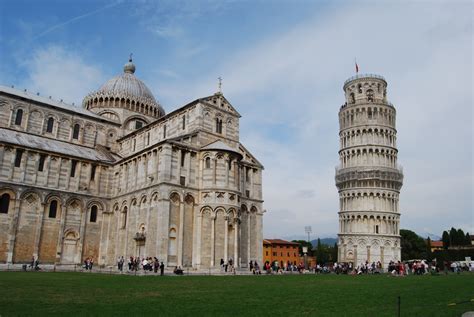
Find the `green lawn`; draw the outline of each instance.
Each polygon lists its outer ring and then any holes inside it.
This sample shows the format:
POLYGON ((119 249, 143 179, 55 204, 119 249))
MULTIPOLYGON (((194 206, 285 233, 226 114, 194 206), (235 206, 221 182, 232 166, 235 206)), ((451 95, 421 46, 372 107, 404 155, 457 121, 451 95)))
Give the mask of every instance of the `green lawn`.
POLYGON ((24 315, 94 315, 161 316, 165 315, 184 316, 214 315, 221 316, 397 316, 397 297, 401 295, 401 316, 458 316, 467 311, 474 311, 474 301, 449 307, 449 303, 474 299, 474 274, 430 276, 413 276, 401 278, 385 276, 300 275, 266 276, 136 276, 74 273, 0 272, 0 316, 24 315))

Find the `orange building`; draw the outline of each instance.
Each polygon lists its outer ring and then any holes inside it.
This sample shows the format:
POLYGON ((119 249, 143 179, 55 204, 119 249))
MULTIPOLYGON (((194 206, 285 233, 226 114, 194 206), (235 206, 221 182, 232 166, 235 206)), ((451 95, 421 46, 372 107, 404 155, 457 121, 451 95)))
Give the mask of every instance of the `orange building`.
POLYGON ((430 244, 431 252, 433 252, 437 250, 443 250, 443 242, 441 241, 431 241, 431 246, 430 244))
POLYGON ((288 261, 292 264, 300 264, 299 249, 299 243, 291 242, 280 239, 263 239, 263 259, 264 263, 268 261, 269 263, 273 263, 274 261, 278 261, 280 267, 284 267, 284 264, 288 262, 288 261))

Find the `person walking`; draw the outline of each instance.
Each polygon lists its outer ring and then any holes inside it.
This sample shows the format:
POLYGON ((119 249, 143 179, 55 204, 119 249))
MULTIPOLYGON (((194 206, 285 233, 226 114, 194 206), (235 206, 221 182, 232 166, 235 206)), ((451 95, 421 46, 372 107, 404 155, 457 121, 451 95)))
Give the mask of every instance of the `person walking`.
POLYGON ((160 267, 160 275, 163 276, 164 274, 164 264, 165 263, 161 262, 160 267))

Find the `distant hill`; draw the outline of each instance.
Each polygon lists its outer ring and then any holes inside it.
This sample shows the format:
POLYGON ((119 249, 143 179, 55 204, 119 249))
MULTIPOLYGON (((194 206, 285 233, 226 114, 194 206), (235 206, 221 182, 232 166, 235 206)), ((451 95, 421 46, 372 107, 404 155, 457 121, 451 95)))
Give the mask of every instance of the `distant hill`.
MULTIPOLYGON (((334 246, 335 243, 337 243, 337 238, 321 238, 320 240, 322 245, 323 244, 330 246, 334 246)), ((313 240, 311 242, 314 248, 315 247, 317 246, 317 239, 313 240)))

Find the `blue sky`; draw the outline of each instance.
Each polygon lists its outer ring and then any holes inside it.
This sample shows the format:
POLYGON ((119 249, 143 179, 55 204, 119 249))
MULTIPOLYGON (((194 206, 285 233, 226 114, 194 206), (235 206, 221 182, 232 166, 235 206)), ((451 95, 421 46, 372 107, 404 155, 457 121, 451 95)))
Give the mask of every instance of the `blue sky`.
POLYGON ((215 93, 218 77, 223 76, 223 92, 242 115, 240 123, 242 143, 264 164, 264 196, 265 202, 264 233, 267 238, 287 238, 304 234, 304 226, 312 225, 314 236, 334 236, 338 229, 338 196, 334 181, 334 168, 338 163, 338 109, 344 101, 342 83, 353 74, 356 56, 362 73, 378 73, 388 80, 388 97, 397 108, 399 163, 404 167, 405 183, 401 193, 401 227, 414 230, 421 234, 433 233, 440 235, 442 230, 455 226, 474 233, 473 196, 473 82, 472 3, 468 1, 208 1, 71 1, 46 1, 2 0, 0 8, 0 84, 24 88, 78 105, 86 94, 96 89, 109 78, 120 73, 131 51, 137 68, 136 75, 146 83, 167 112, 197 98, 215 93))

